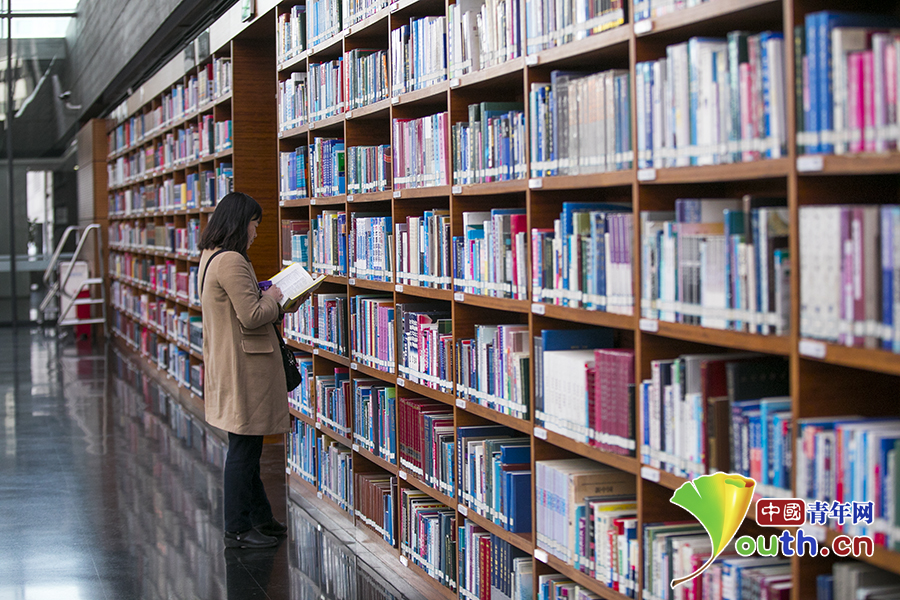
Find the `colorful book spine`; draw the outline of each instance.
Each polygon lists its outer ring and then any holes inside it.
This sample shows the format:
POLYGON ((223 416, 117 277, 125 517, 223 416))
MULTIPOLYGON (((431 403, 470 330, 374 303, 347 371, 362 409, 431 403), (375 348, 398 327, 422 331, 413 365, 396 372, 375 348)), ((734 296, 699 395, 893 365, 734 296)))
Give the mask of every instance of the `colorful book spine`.
POLYGON ((397 356, 399 365, 399 374, 412 382, 449 393, 453 388, 453 345, 452 324, 448 307, 444 308, 439 304, 404 304, 395 305, 395 318, 397 322, 398 340, 397 356))
POLYGON ((279 113, 279 131, 286 131, 310 123, 309 107, 308 76, 308 72, 292 72, 289 77, 279 83, 278 107, 279 113))
POLYGON ((360 363, 385 372, 395 373, 395 330, 393 298, 375 295, 357 295, 350 298, 350 313, 352 340, 351 347, 351 358, 360 363))
POLYGON ((633 162, 630 75, 627 70, 611 70, 598 73, 552 71, 549 83, 533 83, 529 92, 530 118, 531 177, 587 174, 630 169, 633 162))
POLYGON ((503 0, 479 0, 464 4, 453 4, 448 7, 447 23, 449 32, 448 49, 450 76, 454 78, 521 57, 520 3, 503 0))
POLYGON ((407 216, 405 222, 395 224, 394 247, 397 283, 442 289, 450 289, 452 284, 451 267, 450 212, 445 207, 425 211, 421 216, 407 216))
POLYGON ((356 506, 355 515, 360 521, 379 535, 391 546, 396 546, 397 538, 394 528, 395 518, 395 507, 397 503, 397 478, 387 473, 358 473, 353 474, 356 506))
POLYGON ((416 119, 394 119, 392 124, 393 130, 393 142, 394 190, 400 189, 446 185, 449 181, 448 174, 449 163, 447 154, 449 145, 446 138, 448 130, 448 113, 444 112, 416 119))
POLYGON ((624 4, 622 0, 615 0, 598 4, 581 3, 570 0, 526 0, 524 7, 527 25, 525 42, 528 54, 533 54, 545 49, 559 46, 597 34, 619 26, 625 23, 624 4))
POLYGON ((354 420, 353 439, 364 450, 393 464, 397 464, 397 427, 396 388, 374 379, 353 379, 354 420))
POLYGON ((276 46, 277 62, 282 63, 288 61, 303 52, 306 48, 306 36, 307 30, 305 5, 294 5, 287 11, 279 14, 277 18, 276 33, 276 46))
POLYGON ((457 340, 456 361, 457 368, 456 383, 457 396, 466 400, 492 409, 501 413, 527 419, 530 403, 530 390, 527 384, 530 360, 528 327, 521 325, 475 325, 474 338, 457 340))
POLYGON ((446 17, 440 16, 411 18, 409 25, 403 25, 391 31, 391 71, 392 95, 396 97, 401 94, 429 87, 447 79, 447 34, 446 17))
POLYGON ((352 456, 352 450, 325 435, 321 435, 316 438, 318 454, 318 487, 322 494, 347 512, 352 513, 354 506, 352 456))
POLYGON ((313 266, 316 272, 331 275, 344 275, 348 272, 347 257, 347 216, 345 211, 324 210, 312 220, 312 231, 311 229, 313 266))
POLYGON ((426 574, 450 589, 455 590, 457 586, 456 569, 458 561, 457 552, 457 537, 456 510, 433 500, 426 494, 414 489, 405 488, 400 490, 400 547, 403 556, 424 570, 426 574))
POLYGON ((387 99, 390 95, 387 81, 388 73, 388 53, 384 50, 374 50, 354 49, 344 54, 344 63, 346 71, 346 88, 345 97, 348 110, 359 108, 387 99))
POLYGON ((287 451, 287 459, 288 467, 302 479, 313 485, 317 484, 317 466, 316 431, 314 427, 298 419, 292 418, 287 451))
POLYGON ((359 146, 351 147, 347 150, 346 159, 347 195, 388 191, 392 189, 392 178, 393 174, 391 145, 380 145, 378 146, 359 146))
POLYGON ((457 122, 451 129, 453 172, 453 184, 468 184, 521 179, 526 175, 525 139, 526 135, 524 115, 521 103, 484 103, 469 106, 470 122, 457 122))

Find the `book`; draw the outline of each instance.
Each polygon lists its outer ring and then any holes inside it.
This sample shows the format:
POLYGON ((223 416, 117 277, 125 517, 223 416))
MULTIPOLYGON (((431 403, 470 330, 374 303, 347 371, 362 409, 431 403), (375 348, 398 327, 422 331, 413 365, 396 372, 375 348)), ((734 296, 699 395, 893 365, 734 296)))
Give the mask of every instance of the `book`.
POLYGON ((319 275, 315 277, 308 272, 301 264, 292 262, 269 280, 271 284, 280 288, 283 294, 280 304, 284 312, 292 312, 298 308, 303 297, 313 292, 326 279, 326 275, 319 275))

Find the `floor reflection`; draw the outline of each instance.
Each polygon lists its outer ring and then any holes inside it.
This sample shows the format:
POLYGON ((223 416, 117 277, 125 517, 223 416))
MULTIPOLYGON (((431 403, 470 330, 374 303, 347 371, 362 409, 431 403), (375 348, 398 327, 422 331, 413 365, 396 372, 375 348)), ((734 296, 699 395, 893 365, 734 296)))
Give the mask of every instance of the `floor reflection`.
POLYGON ((267 551, 225 550, 222 543, 221 472, 226 449, 225 442, 187 409, 144 363, 108 347, 58 343, 54 333, 0 330, 0 516, 0 599, 93 600, 97 599, 274 600, 421 600, 421 595, 357 541, 346 523, 328 520, 313 498, 288 497, 284 480, 284 455, 282 446, 267 446, 263 460, 264 480, 277 517, 287 519, 290 535, 277 547, 267 551))

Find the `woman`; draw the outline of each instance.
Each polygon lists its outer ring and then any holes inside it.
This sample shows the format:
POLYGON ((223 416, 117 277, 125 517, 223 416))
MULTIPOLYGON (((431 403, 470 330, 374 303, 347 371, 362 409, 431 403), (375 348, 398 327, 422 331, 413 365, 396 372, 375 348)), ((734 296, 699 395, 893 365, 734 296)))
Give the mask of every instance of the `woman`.
POLYGON ((262 215, 261 206, 249 195, 233 192, 223 198, 210 218, 200 240, 201 260, 199 269, 203 312, 203 350, 205 369, 204 401, 207 423, 228 432, 228 448, 224 471, 224 539, 226 548, 262 548, 277 545, 277 536, 287 533, 285 525, 275 520, 260 477, 260 460, 264 435, 284 433, 290 429, 285 376, 277 330, 272 326, 283 316, 279 303, 283 295, 275 285, 261 292, 247 252, 255 237, 262 215))

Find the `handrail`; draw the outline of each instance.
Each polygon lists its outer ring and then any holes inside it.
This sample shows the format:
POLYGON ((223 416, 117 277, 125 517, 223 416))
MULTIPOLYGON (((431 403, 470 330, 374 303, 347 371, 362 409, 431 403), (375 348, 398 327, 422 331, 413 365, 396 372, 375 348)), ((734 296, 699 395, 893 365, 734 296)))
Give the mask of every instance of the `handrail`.
MULTIPOLYGON (((64 275, 60 281, 58 287, 59 293, 67 295, 65 286, 74 268, 77 258, 80 254, 82 248, 90 232, 95 229, 99 231, 101 225, 94 223, 84 229, 77 245, 72 259, 68 264, 68 266, 64 275)), ((68 312, 74 306, 70 304, 66 312, 68 312)), ((65 316, 61 314, 61 318, 65 316)))
POLYGON ((68 238, 72 231, 77 231, 80 226, 68 226, 65 230, 61 239, 57 246, 45 271, 43 278, 44 283, 48 283, 57 264, 63 248, 68 239, 68 238))

